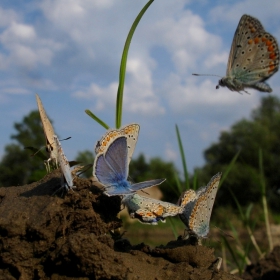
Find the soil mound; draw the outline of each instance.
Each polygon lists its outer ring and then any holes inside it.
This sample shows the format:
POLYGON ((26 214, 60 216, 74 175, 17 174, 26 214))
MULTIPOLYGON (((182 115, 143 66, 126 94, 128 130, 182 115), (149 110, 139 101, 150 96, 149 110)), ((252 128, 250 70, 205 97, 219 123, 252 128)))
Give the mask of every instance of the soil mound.
POLYGON ((255 264, 248 266, 247 267, 243 276, 245 280, 263 280, 280 279, 280 246, 276 246, 271 253, 267 255, 264 259, 262 259, 255 264))
POLYGON ((10 280, 15 279, 78 279, 82 280, 93 279, 182 279, 187 280, 206 279, 241 279, 225 272, 217 270, 217 259, 214 255, 213 249, 201 246, 186 245, 186 241, 173 241, 164 246, 152 249, 143 243, 133 247, 128 240, 109 233, 121 226, 121 221, 117 217, 117 213, 121 210, 120 197, 107 197, 87 179, 75 178, 76 189, 68 193, 62 198, 58 192, 53 195, 60 185, 60 171, 56 170, 39 181, 29 185, 4 188, 0 188, 0 279, 10 280))

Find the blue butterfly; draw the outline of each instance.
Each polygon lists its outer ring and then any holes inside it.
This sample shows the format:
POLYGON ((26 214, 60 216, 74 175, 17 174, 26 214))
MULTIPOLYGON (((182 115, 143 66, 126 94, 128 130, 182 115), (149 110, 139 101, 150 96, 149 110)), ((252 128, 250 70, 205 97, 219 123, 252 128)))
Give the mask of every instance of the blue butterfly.
POLYGON ((160 179, 152 180, 134 184, 131 184, 127 179, 129 170, 128 163, 129 159, 128 154, 128 150, 127 139, 124 135, 115 139, 111 144, 107 146, 104 152, 97 155, 94 162, 93 169, 93 175, 97 178, 98 182, 104 186, 105 190, 105 194, 109 196, 131 194, 137 191, 157 185, 158 185, 165 181, 165 179, 160 179))

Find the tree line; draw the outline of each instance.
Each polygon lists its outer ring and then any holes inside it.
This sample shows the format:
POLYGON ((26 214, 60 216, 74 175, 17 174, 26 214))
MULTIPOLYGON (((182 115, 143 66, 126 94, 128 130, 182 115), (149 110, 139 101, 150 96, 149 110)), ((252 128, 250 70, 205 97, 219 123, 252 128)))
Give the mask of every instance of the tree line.
MULTIPOLYGON (((218 192, 215 205, 226 205, 234 203, 229 191, 231 188, 241 205, 246 205, 251 202, 256 203, 260 201, 261 194, 260 189, 259 150, 261 149, 263 156, 263 167, 267 189, 268 201, 271 208, 276 211, 280 211, 280 198, 278 194, 280 189, 280 100, 277 96, 266 96, 261 99, 260 106, 252 111, 249 119, 242 119, 231 126, 229 130, 221 132, 218 141, 204 151, 205 165, 195 169, 198 186, 206 185, 212 176, 220 171, 225 171, 234 156, 240 151, 237 160, 226 179, 223 185, 218 192)), ((5 146, 4 154, 0 162, 0 186, 18 186, 38 181, 47 173, 42 159, 35 156, 31 157, 32 152, 24 147, 40 147, 44 144, 45 140, 38 111, 32 111, 20 122, 14 124, 15 134, 11 135, 12 143, 5 146)), ((179 192, 176 187, 180 175, 173 162, 166 162, 159 158, 153 158, 147 161, 144 155, 140 154, 137 159, 131 159, 129 176, 135 183, 155 178, 166 178, 167 182, 160 186, 164 195, 164 200, 174 202, 178 199, 179 192)), ((81 151, 74 160, 86 163, 93 163, 94 157, 92 151, 81 151)), ((92 169, 87 171, 86 176, 91 176, 92 169)), ((190 177, 190 185, 192 188, 193 173, 190 177)), ((185 186, 185 182, 179 180, 180 185, 185 186)))

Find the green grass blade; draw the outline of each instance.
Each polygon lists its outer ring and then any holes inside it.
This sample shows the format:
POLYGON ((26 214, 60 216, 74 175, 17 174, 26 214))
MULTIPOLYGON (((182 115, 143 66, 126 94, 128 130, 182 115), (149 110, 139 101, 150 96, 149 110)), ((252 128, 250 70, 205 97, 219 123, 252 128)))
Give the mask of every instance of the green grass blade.
POLYGON ((222 238, 224 242, 224 243, 231 255, 234 262, 238 269, 240 275, 242 273, 242 269, 239 263, 235 253, 231 246, 227 240, 225 236, 222 236, 222 238))
POLYGON ((250 215, 253 207, 253 203, 250 203, 248 207, 247 208, 245 215, 245 216, 247 220, 247 222, 250 218, 250 215))
POLYGON ((176 131, 178 143, 181 157, 182 161, 184 176, 186 187, 187 191, 190 187, 189 186, 189 182, 187 166, 185 155, 181 139, 180 134, 180 132, 178 127, 176 124, 176 131))
POLYGON ((133 23, 129 32, 125 43, 121 60, 119 76, 119 83, 117 95, 116 108, 116 128, 120 128, 122 120, 122 112, 123 94, 125 78, 126 66, 128 53, 131 41, 136 28, 142 17, 154 0, 150 0, 143 8, 138 15, 133 23))
POLYGON ((263 158, 262 151, 263 150, 259 149, 259 161, 260 177, 261 175, 260 182, 261 194, 263 207, 264 217, 266 227, 266 231, 269 245, 269 250, 272 251, 273 247, 273 243, 271 231, 268 214, 268 209, 266 195, 266 189, 264 172, 263 167, 263 158))
POLYGON ((233 198, 234 199, 240 214, 241 218, 245 225, 246 229, 248 233, 252 243, 260 257, 262 256, 262 253, 259 247, 253 234, 253 232, 250 226, 249 225, 246 215, 245 216, 242 210, 241 206, 238 201, 236 197, 230 188, 229 190, 233 198))
POLYGON ((242 208, 238 201, 236 197, 230 188, 228 189, 232 196, 236 204, 240 215, 242 220, 246 225, 247 223, 247 221, 242 209, 242 208))
POLYGON ((198 188, 197 172, 197 170, 195 170, 193 178, 193 185, 192 189, 197 190, 198 188))
POLYGON ((178 238, 178 234, 176 230, 175 225, 172 219, 168 219, 170 223, 170 226, 172 230, 173 234, 176 240, 178 238))
MULTIPOLYGON (((249 258, 248 259, 249 254, 247 249, 244 249, 244 247, 239 237, 238 233, 236 229, 230 221, 227 223, 229 224, 234 238, 236 242, 236 253, 241 256, 242 260, 246 262, 246 264, 251 264, 251 262, 249 258)), ((242 261, 242 264, 239 266, 242 268, 242 272, 244 270, 244 266, 242 261)), ((247 241, 247 246, 248 244, 250 245, 252 243, 248 242, 247 241)))
POLYGON ((241 151, 240 149, 233 158, 230 163, 226 169, 223 173, 223 175, 220 181, 219 187, 221 187, 222 184, 231 170, 235 163, 241 151))
POLYGON ((89 109, 85 110, 86 114, 87 114, 102 126, 106 129, 107 129, 111 128, 104 122, 95 115, 89 110, 87 110, 89 109))

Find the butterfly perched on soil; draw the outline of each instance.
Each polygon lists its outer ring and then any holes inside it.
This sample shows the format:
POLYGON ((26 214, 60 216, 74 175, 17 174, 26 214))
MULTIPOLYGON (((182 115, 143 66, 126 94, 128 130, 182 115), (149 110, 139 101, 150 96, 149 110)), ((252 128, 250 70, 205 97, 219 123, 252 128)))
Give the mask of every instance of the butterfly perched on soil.
POLYGON ((157 225, 158 221, 165 222, 165 218, 171 216, 175 216, 181 213, 184 208, 180 206, 170 203, 155 199, 147 197, 142 196, 135 193, 136 194, 127 195, 123 198, 122 202, 127 208, 131 218, 136 218, 142 223, 146 224, 157 225))
POLYGON ((248 15, 243 15, 240 20, 234 36, 228 61, 226 76, 221 79, 217 88, 227 86, 230 90, 239 92, 247 88, 253 88, 263 92, 272 92, 271 88, 265 81, 278 71, 279 65, 279 50, 277 41, 271 34, 265 31, 259 20, 248 15))
POLYGON ((184 192, 179 199, 178 204, 179 206, 184 207, 182 214, 179 214, 179 216, 187 228, 188 233, 192 236, 196 236, 198 239, 206 237, 209 232, 209 226, 211 214, 219 184, 220 179, 222 174, 219 173, 212 177, 212 178, 206 187, 202 187, 195 191, 190 189, 184 192))
POLYGON ((56 135, 54 135, 53 138, 55 143, 55 147, 57 147, 58 162, 60 166, 62 172, 61 187, 64 187, 68 192, 71 188, 72 189, 76 187, 73 185, 73 180, 70 168, 70 165, 64 153, 61 145, 56 135))
POLYGON ((165 179, 159 179, 133 184, 127 180, 128 176, 129 166, 129 152, 128 141, 126 136, 120 136, 112 140, 109 145, 107 145, 102 153, 98 153, 95 159, 93 167, 93 176, 97 179, 99 183, 103 185, 105 189, 105 194, 109 196, 116 195, 121 195, 130 194, 142 189, 148 188, 153 186, 158 185, 165 181, 165 179))
POLYGON ((128 164, 129 164, 135 149, 136 144, 138 139, 138 135, 140 130, 140 126, 137 124, 133 123, 128 125, 124 126, 119 129, 109 129, 96 144, 95 147, 95 152, 97 156, 100 153, 104 153, 108 147, 117 137, 121 136, 125 136, 127 140, 128 152, 128 164))
POLYGON ((55 165, 55 167, 58 167, 58 153, 57 155, 58 148, 56 143, 54 140, 54 135, 55 135, 53 127, 49 119, 48 118, 38 94, 36 94, 36 98, 42 124, 46 140, 46 149, 49 154, 50 158, 47 160, 46 165, 47 171, 50 172, 50 167, 49 162, 52 161, 55 165))

